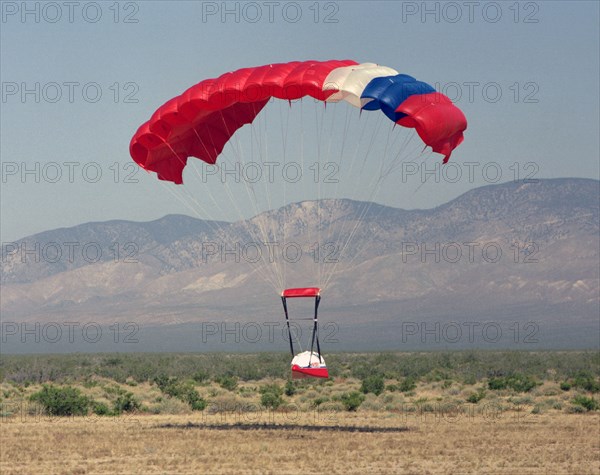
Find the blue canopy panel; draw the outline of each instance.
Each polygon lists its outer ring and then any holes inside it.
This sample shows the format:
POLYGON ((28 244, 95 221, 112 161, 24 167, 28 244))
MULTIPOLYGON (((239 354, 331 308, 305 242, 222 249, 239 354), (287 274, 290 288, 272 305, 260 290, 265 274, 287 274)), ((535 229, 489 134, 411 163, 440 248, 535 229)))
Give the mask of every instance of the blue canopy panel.
POLYGON ((396 110, 409 96, 426 94, 435 92, 435 90, 431 85, 417 80, 411 76, 403 74, 399 74, 395 76, 380 77, 375 78, 369 82, 361 95, 362 108, 366 110, 376 110, 380 109, 391 121, 396 122, 407 115, 396 110))

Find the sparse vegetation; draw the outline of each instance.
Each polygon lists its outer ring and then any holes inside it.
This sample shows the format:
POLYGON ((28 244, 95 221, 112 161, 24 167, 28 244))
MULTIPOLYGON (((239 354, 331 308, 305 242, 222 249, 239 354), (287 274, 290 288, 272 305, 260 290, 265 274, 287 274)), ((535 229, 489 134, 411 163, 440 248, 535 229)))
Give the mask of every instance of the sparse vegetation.
POLYGON ((2 415, 14 414, 13 401, 28 397, 48 414, 79 414, 116 415, 129 412, 161 414, 181 414, 207 410, 234 411, 251 407, 262 407, 270 410, 385 411, 406 411, 416 403, 421 411, 435 410, 436 405, 476 404, 485 398, 498 406, 541 413, 585 411, 596 403, 593 398, 586 402, 577 396, 594 396, 600 383, 600 359, 595 352, 488 352, 467 351, 435 353, 332 354, 328 359, 331 372, 338 376, 332 380, 289 380, 288 356, 267 354, 251 355, 143 355, 99 355, 3 356, 0 360, 2 415), (65 391, 69 397, 54 397, 55 391, 65 391), (576 393, 569 398, 565 392, 569 390, 576 393))
POLYGON ((233 391, 237 388, 238 382, 237 378, 233 376, 224 376, 220 378, 217 378, 216 380, 222 388, 227 390, 229 391, 233 391))
POLYGON ((154 382, 159 388, 163 394, 180 400, 189 404, 192 410, 201 411, 206 408, 207 403, 199 394, 191 381, 185 382, 180 381, 176 378, 171 378, 163 375, 155 378, 154 382))
POLYGON ((285 387, 285 392, 286 396, 290 397, 296 394, 297 390, 296 386, 293 381, 289 380, 286 384, 285 387))
POLYGON ((485 397, 486 393, 484 389, 480 388, 476 393, 472 393, 466 398, 467 402, 474 404, 478 403, 481 400, 485 397))
POLYGON ((127 413, 139 411, 141 408, 141 404, 133 394, 134 393, 124 391, 117 397, 113 404, 113 414, 118 415, 123 413, 127 413))
POLYGON ((512 389, 513 391, 520 392, 529 392, 538 385, 538 382, 530 376, 525 375, 518 373, 516 373, 511 375, 503 377, 492 377, 488 382, 489 389, 494 390, 512 389))
MULTIPOLYGON (((19 435, 5 439, 11 444, 32 427, 28 440, 43 431, 51 441, 60 436, 61 445, 75 452, 81 444, 87 448, 86 456, 96 453, 94 443, 99 443, 97 459, 103 461, 119 455, 123 444, 135 452, 136 444, 146 431, 132 430, 130 424, 109 424, 113 421, 131 421, 148 428, 149 437, 160 436, 147 447, 176 454, 177 441, 186 441, 197 451, 198 439, 185 425, 192 421, 210 424, 265 423, 339 425, 428 426, 413 433, 400 444, 396 435, 362 439, 362 434, 354 434, 352 440, 360 440, 373 450, 369 440, 382 441, 388 453, 423 435, 423 446, 452 438, 469 439, 475 447, 489 435, 490 422, 493 417, 495 432, 503 430, 506 437, 534 437, 538 445, 545 427, 554 428, 548 436, 548 454, 555 455, 561 427, 571 427, 568 436, 561 439, 566 448, 565 473, 591 473, 589 463, 598 463, 596 439, 589 430, 600 415, 596 396, 600 373, 597 354, 592 352, 470 352, 453 353, 379 354, 335 354, 328 357, 330 371, 337 376, 332 380, 289 380, 288 358, 275 355, 149 355, 112 355, 12 356, 0 358, 0 414, 3 421, 18 421, 44 413, 61 418, 69 415, 69 424, 2 424, 2 431, 19 430, 19 435), (162 434, 155 421, 170 422, 178 419, 185 427, 162 434), (78 416, 95 415, 94 426, 77 424, 78 416), (578 452, 578 461, 573 460, 574 447, 588 447, 578 452), (81 427, 76 438, 71 427, 81 427)), ((276 446, 282 455, 291 444, 281 433, 265 431, 258 439, 241 433, 228 460, 234 460, 239 452, 264 456, 276 446)), ((202 465, 190 466, 171 461, 169 466, 161 465, 154 456, 143 453, 139 460, 148 460, 147 473, 178 472, 213 473, 212 467, 202 465)), ((314 438, 333 444, 348 444, 348 437, 314 432, 314 438)), ((58 463, 47 473, 82 473, 94 471, 89 467, 63 467, 58 463)), ((525 466, 512 459, 504 467, 508 473, 520 473, 525 466)), ((211 443, 217 435, 208 431, 202 435, 202 443, 211 443)), ((467 454, 466 444, 457 454, 456 464, 467 454)), ((556 472, 557 458, 552 458, 552 466, 538 466, 556 472)), ((499 466, 490 461, 486 468, 493 473, 499 466)), ((353 468, 366 467, 357 459, 353 468)), ((387 473, 385 466, 377 466, 382 473, 387 473)), ((368 458, 372 452, 366 451, 361 455, 368 458)))
POLYGON ((574 405, 583 407, 586 411, 594 411, 598 410, 599 406, 598 401, 590 397, 587 397, 583 395, 577 395, 572 401, 574 405))
POLYGON ((560 385, 560 389, 564 391, 569 391, 572 387, 572 385, 567 381, 562 381, 560 385))
POLYGON ((579 371, 572 380, 571 385, 577 388, 594 393, 600 392, 600 381, 592 375, 592 373, 588 371, 579 371))
POLYGON ((69 386, 59 387, 49 384, 44 384, 41 390, 31 395, 30 400, 41 404, 47 414, 54 416, 78 416, 86 415, 91 402, 89 398, 83 395, 79 389, 69 386))
POLYGON ((404 378, 398 387, 401 392, 408 392, 414 390, 416 387, 416 383, 414 378, 412 377, 406 377, 408 378, 404 378))
POLYGON ((92 410, 94 414, 101 416, 108 416, 113 414, 111 410, 107 404, 103 402, 98 402, 96 401, 92 403, 92 410))
POLYGON ((341 399, 344 406, 347 411, 356 411, 359 407, 365 400, 365 396, 357 391, 352 391, 354 392, 346 393, 342 394, 341 399))
POLYGON ((383 375, 377 374, 373 374, 363 379, 360 390, 365 394, 372 393, 378 396, 384 391, 385 384, 383 375))
MULTIPOLYGON (((223 381, 228 390, 235 389, 232 379, 237 377, 236 384, 240 381, 257 381, 269 378, 286 378, 289 371, 289 357, 285 353, 262 353, 253 355, 191 354, 124 354, 115 355, 93 354, 53 355, 3 355, 0 359, 0 380, 25 385, 48 383, 67 384, 74 382, 93 384, 94 376, 124 384, 129 380, 139 383, 150 382, 162 375, 203 383, 213 380, 223 381)), ((414 381, 452 380, 466 384, 475 384, 485 378, 502 377, 519 374, 541 381, 551 378, 556 382, 567 381, 588 386, 592 390, 599 386, 600 366, 600 353, 593 351, 548 351, 544 352, 492 351, 472 351, 405 353, 329 354, 327 358, 330 374, 335 378, 344 375, 361 381, 373 374, 382 374, 389 380, 403 381, 410 378, 414 381)))
POLYGON ((261 405, 267 408, 276 409, 283 403, 282 395, 283 393, 283 389, 279 385, 275 384, 268 384, 260 388, 261 398, 261 405))

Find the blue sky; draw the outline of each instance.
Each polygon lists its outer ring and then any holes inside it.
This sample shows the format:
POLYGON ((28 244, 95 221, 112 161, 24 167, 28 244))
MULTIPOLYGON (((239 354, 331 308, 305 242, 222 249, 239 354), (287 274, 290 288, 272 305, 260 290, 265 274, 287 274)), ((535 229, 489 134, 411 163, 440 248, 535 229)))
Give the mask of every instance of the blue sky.
MULTIPOLYGON (((43 230, 111 219, 151 220, 170 213, 193 214, 153 177, 132 167, 128 147, 131 136, 159 105, 201 80, 242 67, 305 59, 350 59, 387 65, 443 89, 465 113, 470 124, 463 143, 451 158, 465 172, 464 163, 477 163, 473 180, 464 173, 460 180, 422 181, 418 174, 392 184, 377 197, 378 201, 404 208, 427 208, 441 204, 472 188, 492 182, 480 169, 489 162, 502 172, 501 182, 531 173, 538 178, 573 176, 599 178, 599 2, 360 2, 151 2, 75 2, 71 7, 61 2, 2 2, 1 43, 1 238, 4 243, 43 230)), ((273 203, 283 204, 293 193, 285 198, 274 188, 273 203)), ((341 196, 364 198, 369 195, 352 196, 350 185, 339 190, 341 196)), ((234 215, 215 213, 212 218, 235 219, 234 215)), ((200 201, 205 190, 193 188, 200 201)), ((439 157, 429 157, 428 163, 439 161, 439 157)), ((311 198, 309 191, 296 197, 311 198)), ((268 118, 277 122, 277 112, 268 118)), ((252 214, 250 207, 241 214, 252 214)))

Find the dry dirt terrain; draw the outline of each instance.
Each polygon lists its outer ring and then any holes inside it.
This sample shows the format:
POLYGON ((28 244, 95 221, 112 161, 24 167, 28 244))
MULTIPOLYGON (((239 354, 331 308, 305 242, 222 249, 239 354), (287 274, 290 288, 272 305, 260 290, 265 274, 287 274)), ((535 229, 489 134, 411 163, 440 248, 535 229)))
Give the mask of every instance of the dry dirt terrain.
POLYGON ((500 474, 600 474, 600 414, 534 414, 511 411, 499 413, 447 413, 443 411, 406 414, 364 411, 356 413, 281 413, 265 412, 246 414, 127 415, 118 417, 56 418, 23 416, 3 420, 1 428, 1 454, 0 471, 2 475, 19 474, 358 474, 448 474, 471 473, 500 474), (337 426, 371 428, 374 432, 352 432, 337 430, 337 426), (321 431, 307 430, 303 425, 323 427, 321 431))

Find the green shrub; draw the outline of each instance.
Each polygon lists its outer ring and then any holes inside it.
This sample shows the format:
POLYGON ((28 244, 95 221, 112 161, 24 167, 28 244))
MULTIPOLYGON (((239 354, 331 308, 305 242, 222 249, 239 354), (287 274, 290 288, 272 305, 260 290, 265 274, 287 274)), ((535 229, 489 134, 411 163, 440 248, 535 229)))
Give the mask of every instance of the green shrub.
POLYGON ((270 392, 275 394, 282 395, 283 393, 283 389, 278 384, 274 383, 270 384, 266 384, 261 387, 259 391, 261 394, 270 392))
POLYGON ((88 377, 86 377, 82 383, 82 386, 86 388, 90 388, 98 386, 98 381, 90 379, 89 375, 88 377))
POLYGON ((82 394, 80 390, 69 386, 59 387, 51 385, 43 385, 43 389, 35 393, 30 396, 30 400, 38 402, 43 406, 47 414, 57 416, 87 415, 90 404, 90 399, 82 394))
POLYGON ((124 413, 134 412, 140 410, 141 406, 140 402, 139 402, 131 392, 125 392, 119 395, 113 403, 113 414, 118 415, 124 413))
POLYGON ((284 392, 282 388, 277 384, 266 384, 260 388, 261 398, 261 404, 265 407, 275 409, 277 409, 283 402, 282 396, 284 392))
POLYGON ((488 384, 488 388, 491 390, 499 390, 506 389, 507 387, 507 383, 505 378, 501 377, 497 378, 498 377, 493 377, 489 379, 488 384))
POLYGON ((92 410, 94 414, 101 416, 107 416, 112 415, 112 411, 111 410, 107 404, 103 402, 98 402, 94 401, 92 404, 92 410))
POLYGON ((261 405, 267 408, 277 409, 283 402, 283 400, 281 396, 277 394, 270 392, 266 392, 261 395, 261 405))
POLYGON ((283 393, 283 389, 279 385, 275 384, 268 384, 260 388, 261 398, 261 404, 265 407, 269 408, 276 409, 283 403, 282 395, 283 393))
POLYGON ((577 395, 572 401, 576 406, 580 406, 584 408, 588 411, 593 411, 598 410, 599 406, 598 402, 592 398, 581 395, 577 395))
POLYGON ((565 381, 560 383, 560 389, 564 391, 568 391, 570 390, 572 386, 571 385, 568 381, 565 381))
POLYGON ((238 381, 237 383, 237 378, 233 376, 224 376, 220 378, 218 378, 217 382, 219 383, 220 387, 229 391, 234 391, 237 387, 238 381))
POLYGON ((373 374, 363 379, 360 389, 363 394, 373 393, 377 396, 381 394, 384 390, 385 386, 383 375, 377 374, 373 374))
POLYGON ((399 388, 401 392, 408 392, 413 390, 416 388, 416 384, 415 379, 411 377, 407 377, 400 383, 399 388))
POLYGON ((567 406, 566 412, 570 414, 579 414, 587 412, 585 411, 587 410, 583 407, 578 405, 572 405, 568 407, 567 406))
POLYGON ((106 364, 108 366, 117 366, 122 365, 123 361, 123 359, 119 357, 109 357, 105 359, 104 364, 106 364))
POLYGON ((572 384, 573 386, 590 392, 595 393, 600 391, 600 383, 595 379, 591 373, 584 371, 580 371, 575 377, 572 384))
POLYGON ((292 396, 297 392, 297 388, 294 382, 290 380, 291 381, 287 381, 284 392, 285 392, 286 396, 292 396))
POLYGON ((511 375, 502 377, 493 377, 488 380, 488 388, 492 390, 500 390, 509 388, 517 392, 528 392, 530 391, 539 384, 532 377, 517 373, 511 375))
POLYGON ((324 396, 321 396, 312 401, 312 406, 314 407, 318 407, 322 404, 329 401, 330 400, 329 398, 324 396))
POLYGON ((508 377, 508 384, 514 391, 519 392, 528 392, 535 388, 538 384, 532 377, 519 374, 517 374, 508 377))
POLYGON ((467 401, 467 402, 471 403, 476 404, 485 397, 485 390, 481 389, 476 393, 473 393, 468 396, 467 401))
POLYGON ((154 379, 155 383, 163 393, 169 396, 180 400, 189 404, 192 410, 201 411, 206 408, 207 403, 195 389, 192 382, 184 382, 180 381, 176 378, 171 378, 164 376, 159 376, 154 379))
POLYGON ((597 380, 591 379, 586 381, 582 387, 584 389, 593 393, 595 393, 600 392, 600 384, 597 380))
POLYGON ((157 385, 161 392, 170 396, 175 397, 179 397, 179 386, 180 384, 177 378, 171 378, 164 375, 161 375, 154 378, 153 382, 157 385))
POLYGON ((207 401, 199 395, 199 393, 194 389, 190 387, 186 393, 183 400, 189 404, 192 410, 197 411, 203 411, 207 405, 207 401))
POLYGON ((360 405, 364 402, 365 396, 358 391, 354 391, 350 393, 345 393, 341 395, 341 401, 347 411, 356 411, 360 405))
POLYGON ((198 383, 202 383, 208 380, 210 376, 208 372, 204 370, 197 370, 192 377, 193 380, 198 383))

